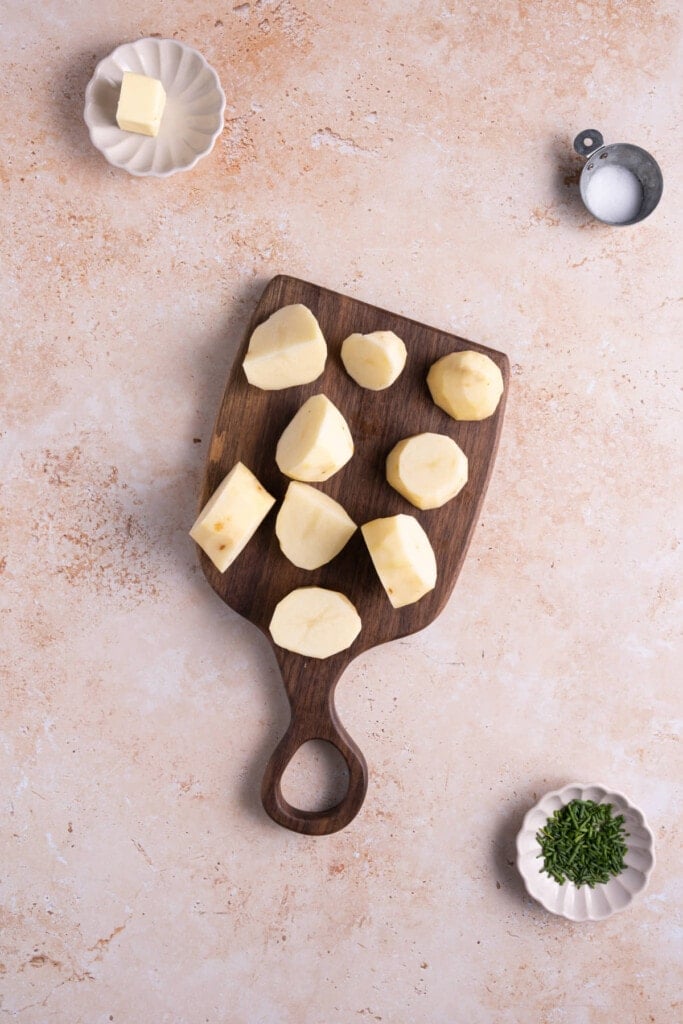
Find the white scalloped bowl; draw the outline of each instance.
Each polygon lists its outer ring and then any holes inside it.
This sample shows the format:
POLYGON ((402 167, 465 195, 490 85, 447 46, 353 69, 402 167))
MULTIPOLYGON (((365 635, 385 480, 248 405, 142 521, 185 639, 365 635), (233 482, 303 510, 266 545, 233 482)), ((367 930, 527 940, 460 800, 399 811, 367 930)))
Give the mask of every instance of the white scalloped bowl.
POLYGON ((517 866, 528 893, 550 912, 578 922, 604 919, 625 908, 646 888, 655 863, 654 850, 654 838, 641 811, 629 802, 623 794, 609 790, 598 784, 571 783, 563 788, 546 794, 526 815, 516 841, 517 853, 517 866), (624 860, 627 867, 619 876, 612 878, 605 884, 598 884, 592 889, 587 886, 578 887, 567 881, 561 886, 541 870, 543 860, 537 856, 542 850, 535 836, 553 813, 575 799, 590 800, 600 804, 611 803, 614 814, 624 814, 627 851, 624 860))
POLYGON ((224 123, 225 97, 216 73, 198 51, 176 40, 144 38, 120 46, 98 64, 86 89, 84 117, 93 144, 111 164, 137 176, 163 177, 194 167, 199 160, 211 151, 224 123), (116 123, 116 109, 124 71, 138 72, 160 80, 166 92, 166 103, 158 135, 150 137, 121 130, 116 123))

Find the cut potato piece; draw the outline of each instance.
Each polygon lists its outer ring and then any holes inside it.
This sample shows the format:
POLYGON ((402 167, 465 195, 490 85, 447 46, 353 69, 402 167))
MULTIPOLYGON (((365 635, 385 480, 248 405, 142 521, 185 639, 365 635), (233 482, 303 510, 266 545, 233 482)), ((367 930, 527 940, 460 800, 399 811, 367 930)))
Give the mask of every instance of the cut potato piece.
POLYGON ((310 397, 300 408, 281 435, 276 451, 276 461, 281 472, 293 479, 308 482, 322 482, 328 479, 350 460, 353 454, 354 448, 352 437, 345 419, 333 403, 324 394, 310 397))
POLYGON ((435 587, 437 576, 437 569, 435 555, 428 538, 418 521, 412 515, 401 514, 374 520, 363 525, 361 531, 380 579, 394 608, 399 608, 414 603, 435 587))
POLYGON ((502 373, 497 365, 485 354, 473 351, 453 352, 441 358, 432 365, 427 376, 427 383, 434 402, 454 419, 464 421, 477 421, 487 418, 495 412, 504 389, 502 373))
POLYGON ((309 657, 324 659, 350 647, 361 631, 361 620, 353 604, 341 593, 318 587, 305 587, 292 591, 277 604, 269 626, 271 635, 275 643, 287 650, 309 657))
POLYGON ((377 331, 365 335, 355 333, 346 338, 341 347, 341 358, 347 372, 360 386, 372 390, 382 390, 394 383, 404 368, 407 355, 405 344, 393 331, 377 331))
POLYGON ((323 373, 327 352, 326 343, 315 316, 307 307, 299 303, 283 307, 275 312, 252 332, 243 367, 249 383, 264 390, 275 390, 312 382, 323 373))
POLYGON ((243 550, 275 502, 274 498, 266 491, 252 472, 242 463, 238 461, 202 509, 189 534, 205 552, 220 572, 224 572, 243 550))
POLYGON ((356 525, 341 505, 328 495, 307 484, 293 481, 289 485, 282 505, 276 519, 275 530, 283 554, 297 567, 310 570, 315 569, 331 561, 343 548, 356 530, 356 525))
POLYGON ((468 458, 453 439, 445 435, 427 432, 400 441, 391 451, 386 462, 386 474, 389 484, 420 510, 432 509, 440 507, 457 495, 468 481, 468 458))

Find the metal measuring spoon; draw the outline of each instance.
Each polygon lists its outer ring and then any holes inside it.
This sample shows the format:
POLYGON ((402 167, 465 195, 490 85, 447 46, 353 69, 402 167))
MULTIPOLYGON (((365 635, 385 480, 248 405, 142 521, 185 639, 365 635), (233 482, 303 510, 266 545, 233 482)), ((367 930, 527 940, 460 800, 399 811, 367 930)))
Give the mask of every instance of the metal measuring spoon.
POLYGON ((663 177, 659 166, 651 154, 636 145, 621 143, 606 145, 600 132, 592 128, 579 133, 574 140, 574 150, 587 160, 580 177, 580 193, 585 206, 596 219, 611 225, 626 226, 640 222, 652 212, 659 202, 663 191, 663 177))

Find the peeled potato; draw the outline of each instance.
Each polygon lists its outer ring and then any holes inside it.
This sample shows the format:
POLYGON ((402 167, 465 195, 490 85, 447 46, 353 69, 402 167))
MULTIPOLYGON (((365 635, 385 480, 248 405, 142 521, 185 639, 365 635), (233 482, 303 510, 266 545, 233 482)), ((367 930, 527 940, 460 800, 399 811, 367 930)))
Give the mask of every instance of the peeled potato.
POLYGON ((239 461, 224 479, 202 510, 190 531, 190 535, 205 552, 220 572, 224 572, 242 551, 275 502, 274 498, 266 491, 252 472, 239 461))
POLYGON ((276 461, 281 472, 293 479, 308 482, 322 482, 328 479, 352 458, 354 447, 352 437, 346 421, 341 413, 325 395, 321 394, 310 398, 302 405, 280 437, 276 451, 276 461))
POLYGON ((495 412, 504 389, 502 373, 497 365, 485 354, 473 351, 453 352, 441 358, 432 365, 427 376, 427 383, 434 402, 455 420, 478 421, 487 418, 495 412))
POLYGON ((341 593, 318 587, 298 588, 291 592, 277 604, 269 626, 271 636, 277 645, 287 650, 309 657, 324 659, 350 647, 361 631, 361 620, 353 604, 341 593))
POLYGON ((420 510, 426 510, 440 507, 457 495, 468 481, 468 458, 453 439, 445 435, 427 432, 400 441, 391 451, 386 462, 386 474, 389 484, 420 510))
POLYGON ((355 333, 346 338, 341 347, 341 358, 347 372, 360 386, 372 390, 382 390, 394 383, 404 368, 407 354, 404 342, 392 331, 377 331, 365 335, 355 333))
POLYGON ((327 351, 326 343, 315 316, 307 307, 300 303, 280 308, 254 330, 251 336, 247 353, 243 362, 244 371, 250 384, 266 390, 275 390, 311 382, 321 375, 325 366, 327 351))
POLYGON ((296 567, 311 570, 330 562, 342 549, 356 530, 356 525, 341 505, 328 495, 305 483, 293 481, 289 485, 275 523, 275 531, 283 553, 296 567))
POLYGON ((401 514, 374 520, 363 525, 361 530, 376 570, 393 607, 398 608, 414 603, 435 587, 437 576, 436 559, 428 537, 416 519, 412 515, 401 514))

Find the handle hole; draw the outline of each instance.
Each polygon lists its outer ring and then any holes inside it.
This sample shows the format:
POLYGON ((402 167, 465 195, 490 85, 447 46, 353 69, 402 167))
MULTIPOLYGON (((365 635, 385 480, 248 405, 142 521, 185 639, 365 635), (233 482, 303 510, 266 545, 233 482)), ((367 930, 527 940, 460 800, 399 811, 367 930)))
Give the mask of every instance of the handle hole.
POLYGON ((583 138, 583 144, 586 148, 590 148, 594 145, 594 141, 591 137, 587 136, 583 138))
POLYGON ((348 791, 349 781, 348 768, 345 761, 335 746, 327 741, 321 740, 308 740, 298 749, 287 766, 281 781, 282 793, 286 801, 299 810, 318 812, 327 810, 342 800, 348 791))

